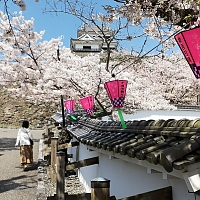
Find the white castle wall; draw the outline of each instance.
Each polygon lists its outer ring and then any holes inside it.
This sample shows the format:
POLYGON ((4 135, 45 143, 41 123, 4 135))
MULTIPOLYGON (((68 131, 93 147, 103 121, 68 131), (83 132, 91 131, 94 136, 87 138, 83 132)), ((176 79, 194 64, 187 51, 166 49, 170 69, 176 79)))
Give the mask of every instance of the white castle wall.
MULTIPOLYGON (((90 151, 91 148, 81 144, 78 148, 76 147, 69 149, 69 153, 73 153, 73 159, 70 161, 82 160, 88 158, 99 156, 99 164, 85 167, 78 169, 78 175, 80 180, 85 186, 87 192, 91 191, 90 184, 91 186, 91 180, 98 177, 102 177, 110 180, 110 196, 114 195, 118 199, 131 196, 166 187, 172 186, 173 190, 173 200, 200 200, 200 196, 188 192, 188 189, 182 175, 179 171, 168 174, 167 172, 163 172, 168 175, 163 176, 163 173, 148 173, 148 167, 158 167, 158 169, 162 169, 160 165, 155 166, 148 163, 147 167, 132 163, 125 160, 113 158, 114 157, 107 155, 110 153, 106 150, 106 154, 99 152, 97 148, 96 151, 90 151)), ((137 119, 139 120, 144 119, 148 120, 149 119, 180 119, 184 118, 191 119, 195 119, 200 117, 200 111, 178 110, 176 111, 137 111, 132 115, 124 115, 125 120, 130 120, 137 119)))

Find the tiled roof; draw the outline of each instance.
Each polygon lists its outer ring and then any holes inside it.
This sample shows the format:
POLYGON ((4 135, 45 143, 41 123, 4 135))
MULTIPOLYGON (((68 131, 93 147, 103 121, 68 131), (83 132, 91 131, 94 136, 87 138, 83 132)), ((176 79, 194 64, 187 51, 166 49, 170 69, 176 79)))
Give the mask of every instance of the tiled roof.
POLYGON ((127 129, 122 129, 120 122, 106 121, 102 121, 85 117, 81 117, 73 126, 66 128, 75 138, 83 144, 97 148, 127 156, 141 160, 145 160, 154 165, 160 164, 168 172, 172 172, 173 169, 180 170, 184 169, 186 166, 200 161, 200 119, 192 120, 187 119, 177 120, 173 119, 165 120, 142 120, 126 121, 127 129))

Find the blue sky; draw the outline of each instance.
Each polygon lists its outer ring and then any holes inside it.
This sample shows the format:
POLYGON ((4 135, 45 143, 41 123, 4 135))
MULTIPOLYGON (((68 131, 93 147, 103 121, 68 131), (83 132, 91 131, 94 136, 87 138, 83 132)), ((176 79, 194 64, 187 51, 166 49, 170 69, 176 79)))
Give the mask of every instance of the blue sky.
MULTIPOLYGON (((43 37, 43 40, 49 40, 53 38, 59 38, 57 37, 62 36, 64 37, 62 41, 64 46, 69 48, 70 46, 70 38, 77 38, 77 30, 82 24, 82 22, 74 16, 66 14, 61 14, 60 12, 57 16, 55 13, 43 13, 43 11, 45 7, 45 0, 39 0, 39 2, 35 2, 35 0, 26 0, 27 7, 25 11, 23 11, 23 14, 27 20, 34 18, 35 30, 37 32, 41 32, 39 31, 45 30, 45 33, 43 37)), ((124 41, 120 43, 121 46, 126 49, 131 50, 132 45, 135 49, 140 49, 142 44, 143 44, 142 40, 134 40, 132 41, 124 41)), ((123 5, 112 0, 86 0, 86 2, 94 1, 93 2, 93 3, 97 1, 97 6, 96 8, 97 12, 101 12, 102 6, 103 5, 123 5)), ((15 11, 19 12, 20 8, 14 4, 11 0, 9 0, 9 5, 8 3, 10 13, 13 13, 15 11)), ((159 43, 155 42, 157 41, 149 40, 145 47, 146 52, 151 49, 159 43)), ((3 9, 3 3, 4 2, 0 1, 0 8, 3 9)))
MULTIPOLYGON (((73 16, 65 14, 61 14, 55 15, 56 14, 43 13, 43 10, 45 6, 45 0, 40 0, 39 2, 35 2, 35 0, 26 0, 27 7, 25 11, 23 11, 23 14, 27 20, 33 17, 34 18, 35 30, 37 32, 41 32, 39 31, 45 30, 45 33, 43 37, 44 40, 49 40, 52 38, 57 38, 60 36, 64 36, 63 42, 65 47, 69 47, 70 45, 70 38, 77 38, 77 30, 82 24, 82 22, 73 16)), ((97 5, 100 11, 102 5, 107 5, 105 4, 114 5, 121 5, 118 3, 114 2, 114 0, 100 0, 102 1, 98 1, 98 5, 97 5)), ((9 9, 12 13, 15 11, 20 11, 20 10, 17 6, 12 3, 9 3, 9 9)), ((1 4, 1 9, 3 9, 2 5, 1 4)))

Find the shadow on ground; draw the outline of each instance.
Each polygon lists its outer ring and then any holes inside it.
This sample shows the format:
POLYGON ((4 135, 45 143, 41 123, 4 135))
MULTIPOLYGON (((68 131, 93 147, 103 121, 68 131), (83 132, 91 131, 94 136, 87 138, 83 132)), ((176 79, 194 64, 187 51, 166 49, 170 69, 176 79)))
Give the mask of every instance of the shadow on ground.
POLYGON ((18 189, 18 190, 30 188, 29 187, 28 185, 33 183, 33 178, 31 178, 35 176, 23 175, 21 175, 21 176, 10 178, 12 179, 2 180, 0 182, 0 193, 3 193, 10 190, 18 189), (24 182, 24 179, 26 179, 26 182, 24 182))
POLYGON ((0 149, 1 151, 8 150, 13 150, 15 146, 16 140, 15 138, 0 138, 0 149))
POLYGON ((33 170, 37 170, 39 165, 38 163, 35 163, 31 164, 29 167, 28 165, 28 170, 32 171, 33 170))
MULTIPOLYGON (((28 171, 38 170, 38 166, 39 166, 38 162, 35 162, 31 164, 28 164, 28 171)), ((19 166, 15 168, 19 168, 23 170, 23 165, 19 166)))
MULTIPOLYGON (((16 138, 0 138, 0 151, 10 150, 14 150, 15 148, 16 138)), ((40 141, 37 139, 32 140, 35 142, 36 142, 40 141)), ((3 154, 0 154, 1 157, 3 154)))

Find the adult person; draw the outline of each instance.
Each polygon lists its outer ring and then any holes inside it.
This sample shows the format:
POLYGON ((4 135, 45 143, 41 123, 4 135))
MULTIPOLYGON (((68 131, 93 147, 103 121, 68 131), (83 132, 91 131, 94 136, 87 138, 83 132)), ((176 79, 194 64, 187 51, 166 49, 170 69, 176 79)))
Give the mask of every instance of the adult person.
POLYGON ((26 165, 33 163, 33 144, 31 144, 31 139, 33 142, 33 138, 31 132, 29 128, 29 122, 26 120, 22 122, 22 126, 18 131, 15 147, 16 146, 20 145, 20 161, 23 166, 24 171, 28 171, 28 166, 26 165))

